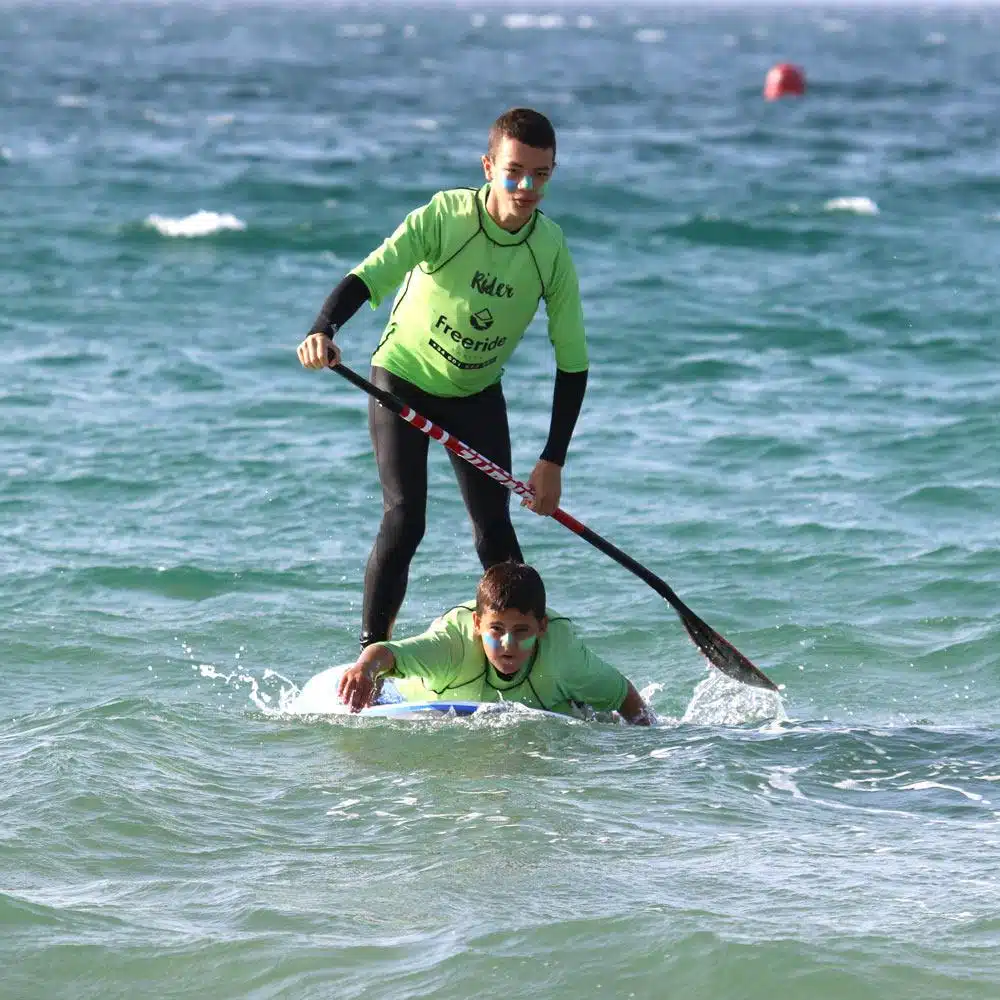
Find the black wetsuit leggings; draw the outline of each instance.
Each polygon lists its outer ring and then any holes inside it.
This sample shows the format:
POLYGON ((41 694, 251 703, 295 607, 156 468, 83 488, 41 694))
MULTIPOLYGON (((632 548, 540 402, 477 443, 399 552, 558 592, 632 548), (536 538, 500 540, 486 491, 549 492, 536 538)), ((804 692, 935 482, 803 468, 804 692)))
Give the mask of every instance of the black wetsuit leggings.
MULTIPOLYGON (((369 405, 369 424, 383 495, 383 518, 365 573, 361 644, 387 639, 405 595, 410 563, 423 536, 426 522, 428 437, 371 398, 369 405)), ((467 398, 445 398, 427 394, 410 383, 378 367, 371 368, 371 380, 379 387, 389 390, 421 414, 508 471, 511 467, 511 449, 505 399, 499 383, 467 398)), ((522 554, 509 516, 510 491, 449 451, 450 459, 473 527, 475 548, 484 569, 508 559, 522 560, 522 554)))

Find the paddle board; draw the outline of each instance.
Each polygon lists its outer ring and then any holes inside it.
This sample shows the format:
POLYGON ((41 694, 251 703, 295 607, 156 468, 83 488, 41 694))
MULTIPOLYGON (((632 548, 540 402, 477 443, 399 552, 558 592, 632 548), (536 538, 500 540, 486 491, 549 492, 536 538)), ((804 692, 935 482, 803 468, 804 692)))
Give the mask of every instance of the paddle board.
MULTIPOLYGON (((409 720, 424 720, 447 717, 468 717, 477 712, 501 713, 513 711, 540 716, 552 716, 563 719, 568 717, 557 713, 534 709, 512 702, 490 702, 482 703, 443 699, 407 703, 392 684, 391 679, 385 679, 378 703, 361 710, 357 715, 409 720)), ((350 714, 349 709, 339 700, 337 689, 341 675, 348 665, 340 665, 324 670, 310 678, 285 710, 293 715, 350 714)))
POLYGON ((377 704, 361 710, 358 714, 364 716, 387 717, 397 719, 414 720, 453 715, 457 716, 470 716, 480 708, 489 707, 480 703, 468 702, 434 701, 433 702, 377 704))
POLYGON ((361 710, 357 715, 380 717, 405 720, 426 720, 436 718, 447 718, 468 717, 475 714, 484 715, 516 714, 522 717, 544 716, 562 719, 569 718, 564 715, 534 708, 515 702, 492 702, 430 701, 428 702, 400 702, 385 704, 377 704, 361 710))

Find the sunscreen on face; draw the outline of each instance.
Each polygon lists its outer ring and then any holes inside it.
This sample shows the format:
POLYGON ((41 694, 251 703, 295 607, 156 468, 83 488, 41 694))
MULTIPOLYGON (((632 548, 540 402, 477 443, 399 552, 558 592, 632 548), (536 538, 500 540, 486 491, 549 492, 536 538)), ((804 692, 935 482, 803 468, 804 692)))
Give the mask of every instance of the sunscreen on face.
POLYGON ((506 191, 513 192, 517 190, 528 191, 536 191, 540 194, 544 193, 546 182, 543 181, 536 186, 534 178, 529 174, 525 174, 519 181, 517 178, 507 177, 502 178, 502 185, 506 191))
POLYGON ((518 641, 512 633, 508 632, 498 637, 489 632, 482 635, 483 642, 493 649, 498 649, 502 648, 511 649, 518 649, 522 651, 527 651, 533 648, 537 641, 537 635, 531 636, 518 641))

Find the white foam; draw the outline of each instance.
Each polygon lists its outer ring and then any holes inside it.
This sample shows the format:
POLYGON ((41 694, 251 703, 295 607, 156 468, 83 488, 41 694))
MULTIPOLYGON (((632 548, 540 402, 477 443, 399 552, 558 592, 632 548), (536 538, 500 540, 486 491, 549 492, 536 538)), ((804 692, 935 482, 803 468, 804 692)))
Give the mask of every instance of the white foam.
POLYGON ((653 29, 643 28, 635 32, 635 38, 637 42, 648 44, 654 44, 664 41, 666 37, 666 32, 662 29, 653 29))
POLYGON ((175 115, 170 115, 148 108, 143 110, 142 117, 146 120, 154 124, 166 126, 177 126, 183 124, 183 119, 175 115))
POLYGON ((152 214, 144 221, 146 225, 157 230, 161 235, 172 237, 196 237, 208 235, 227 230, 243 231, 247 228, 244 222, 232 214, 200 210, 192 215, 176 218, 152 214))
POLYGON ((768 785, 776 790, 790 792, 793 798, 803 799, 806 797, 801 791, 792 777, 800 768, 780 766, 769 769, 768 785))
POLYGON ((65 94, 57 97, 56 102, 58 106, 69 108, 83 108, 89 106, 89 100, 85 95, 65 94))
POLYGON ((562 28, 566 22, 561 15, 553 14, 536 15, 519 13, 505 15, 502 21, 503 25, 510 30, 520 30, 533 28, 545 30, 552 30, 562 28))
POLYGON ((850 196, 848 197, 839 197, 828 200, 823 206, 825 211, 834 211, 847 212, 862 215, 879 215, 879 208, 873 200, 864 196, 850 196))
POLYGON ((977 793, 970 792, 955 786, 928 780, 922 780, 907 785, 901 786, 903 790, 925 790, 935 788, 955 792, 973 801, 984 801, 984 797, 977 793))
POLYGON ((699 683, 682 718, 682 723, 697 725, 718 725, 733 726, 755 721, 775 720, 784 722, 787 718, 779 693, 742 684, 711 668, 706 679, 699 683))
POLYGON ((374 38, 382 36, 385 32, 385 26, 380 23, 373 23, 369 24, 347 24, 339 25, 337 29, 337 34, 342 37, 353 38, 374 38))

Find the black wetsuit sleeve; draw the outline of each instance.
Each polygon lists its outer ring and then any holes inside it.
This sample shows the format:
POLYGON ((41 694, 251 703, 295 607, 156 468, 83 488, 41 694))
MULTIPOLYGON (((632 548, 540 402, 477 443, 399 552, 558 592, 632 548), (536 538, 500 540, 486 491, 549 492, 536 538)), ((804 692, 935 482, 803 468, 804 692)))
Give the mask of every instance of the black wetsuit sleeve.
POLYGON ((557 368, 553 394, 552 415, 548 439, 540 458, 564 466, 568 448, 581 408, 586 389, 588 371, 576 372, 567 372, 557 368))
POLYGON ((332 338, 338 329, 351 318, 370 297, 369 289, 357 275, 349 274, 338 283, 329 295, 311 328, 310 333, 324 333, 332 338))

